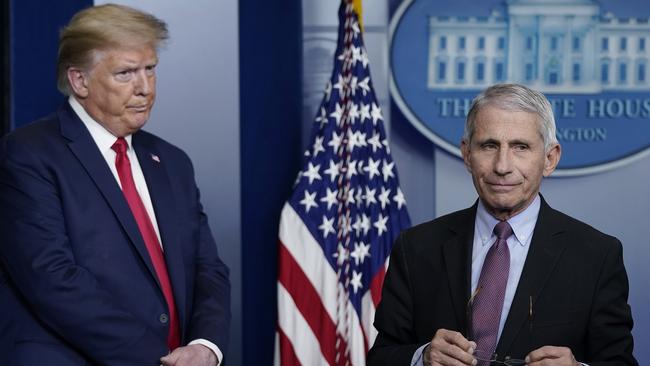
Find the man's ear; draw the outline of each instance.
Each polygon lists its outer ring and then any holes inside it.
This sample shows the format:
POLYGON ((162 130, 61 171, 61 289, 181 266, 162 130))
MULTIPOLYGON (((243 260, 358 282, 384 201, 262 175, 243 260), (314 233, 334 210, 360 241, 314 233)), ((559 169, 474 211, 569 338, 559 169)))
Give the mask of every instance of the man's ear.
POLYGON ((470 156, 470 147, 469 142, 464 139, 462 141, 461 139, 461 144, 460 148, 462 157, 467 170, 471 173, 470 156))
POLYGON ((546 152, 545 157, 545 163, 543 173, 543 177, 548 177, 556 168, 560 160, 561 156, 561 147, 559 144, 555 144, 546 152))
POLYGON ((67 69, 67 75, 68 81, 73 93, 78 97, 82 99, 88 97, 88 89, 87 82, 88 74, 80 69, 72 67, 67 69))

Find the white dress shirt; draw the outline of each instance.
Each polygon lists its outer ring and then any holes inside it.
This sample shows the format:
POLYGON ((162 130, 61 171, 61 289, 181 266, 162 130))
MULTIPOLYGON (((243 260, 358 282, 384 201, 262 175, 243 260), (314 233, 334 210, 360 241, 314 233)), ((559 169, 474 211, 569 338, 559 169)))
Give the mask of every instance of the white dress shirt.
MULTIPOLYGON (((99 123, 92 118, 75 98, 70 96, 68 100, 73 110, 81 120, 88 130, 114 176, 121 189, 121 184, 115 163, 116 153, 111 146, 116 142, 117 137, 113 135, 99 123)), ((164 245, 161 238, 152 202, 146 182, 137 156, 132 146, 132 135, 123 136, 128 144, 127 154, 130 162, 133 177, 137 191, 143 203, 151 221, 161 246, 164 252, 164 245)), ((189 343, 189 345, 198 344, 205 346, 214 352, 217 358, 219 364, 224 357, 218 346, 207 340, 203 339, 196 339, 189 343)))

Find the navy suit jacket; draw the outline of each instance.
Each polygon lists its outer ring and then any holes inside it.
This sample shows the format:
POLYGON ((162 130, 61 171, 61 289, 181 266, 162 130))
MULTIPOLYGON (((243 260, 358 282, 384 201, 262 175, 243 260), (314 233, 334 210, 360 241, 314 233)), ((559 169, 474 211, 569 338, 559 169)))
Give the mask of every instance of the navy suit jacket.
MULTIPOLYGON (((159 365, 159 358, 168 353, 166 342, 168 332, 167 307, 151 261, 135 220, 117 182, 88 131, 66 102, 55 114, 17 130, 3 138, 0 143, 0 365, 22 366, 44 364, 55 366, 88 365, 159 365)), ((133 134, 132 142, 149 189, 159 228, 180 321, 183 345, 196 338, 208 339, 224 351, 227 347, 230 316, 230 290, 227 267, 221 261, 200 202, 191 162, 184 152, 159 138, 144 131, 133 134)))
MULTIPOLYGON (((540 211, 519 283, 496 350, 497 355, 522 359, 530 352, 545 345, 570 347, 578 361, 587 363, 591 366, 638 365, 633 356, 632 320, 630 308, 627 303, 628 281, 623 263, 621 243, 615 238, 602 233, 585 224, 551 208, 542 197, 540 211)), ((416 349, 431 340, 439 328, 458 331, 467 336, 470 326, 468 303, 470 297, 471 265, 474 226, 477 204, 470 208, 447 215, 402 232, 394 246, 374 324, 379 334, 368 356, 368 366, 409 365, 416 349)))

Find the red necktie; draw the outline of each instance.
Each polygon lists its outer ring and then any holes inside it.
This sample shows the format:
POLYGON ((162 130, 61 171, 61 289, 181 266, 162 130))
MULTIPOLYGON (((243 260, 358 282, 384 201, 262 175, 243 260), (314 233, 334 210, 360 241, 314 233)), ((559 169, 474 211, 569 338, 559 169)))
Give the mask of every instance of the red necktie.
MULTIPOLYGON (((513 234, 513 230, 507 221, 501 221, 494 227, 494 232, 497 237, 496 241, 489 250, 486 256, 481 272, 478 284, 478 290, 472 304, 473 315, 472 324, 473 335, 478 349, 490 355, 495 351, 505 293, 509 271, 510 257, 507 239, 513 234)), ((478 362, 479 366, 487 365, 487 362, 478 362)))
POLYGON ((170 351, 180 346, 180 331, 177 313, 173 296, 173 292, 161 246, 149 216, 136 189, 127 152, 128 144, 124 138, 120 136, 111 148, 116 152, 116 158, 115 163, 121 184, 123 193, 133 214, 149 254, 162 289, 164 297, 167 303, 169 312, 169 331, 167 343, 170 351))

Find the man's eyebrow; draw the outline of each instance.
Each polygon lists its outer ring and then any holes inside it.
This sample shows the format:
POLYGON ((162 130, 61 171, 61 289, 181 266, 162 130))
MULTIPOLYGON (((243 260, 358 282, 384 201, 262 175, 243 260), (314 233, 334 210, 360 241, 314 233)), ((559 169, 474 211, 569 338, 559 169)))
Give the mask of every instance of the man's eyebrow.
POLYGON ((480 140, 476 140, 476 143, 479 144, 484 144, 488 143, 497 144, 497 146, 501 142, 494 138, 487 138, 480 140))
POLYGON ((531 142, 525 139, 515 139, 507 142, 509 143, 507 144, 512 145, 531 145, 531 142))

